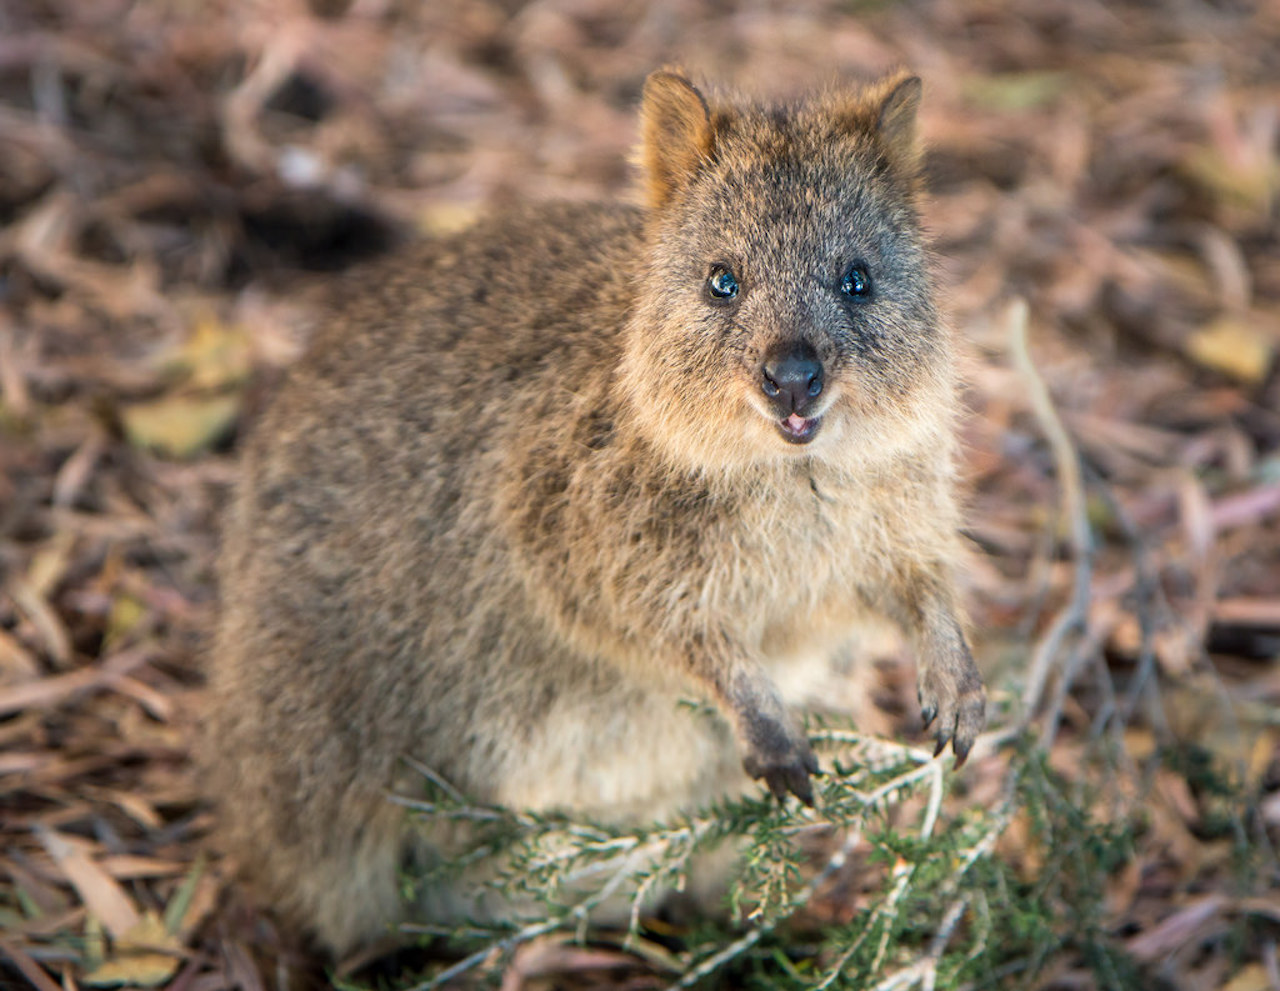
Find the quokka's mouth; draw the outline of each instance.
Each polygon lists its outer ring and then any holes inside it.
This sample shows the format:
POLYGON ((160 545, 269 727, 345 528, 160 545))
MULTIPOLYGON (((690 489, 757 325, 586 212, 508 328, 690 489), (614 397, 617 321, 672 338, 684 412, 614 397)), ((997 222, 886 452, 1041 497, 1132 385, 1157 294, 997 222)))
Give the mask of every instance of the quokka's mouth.
POLYGON ((794 412, 777 422, 778 429, 784 440, 792 444, 801 445, 809 443, 816 435, 821 425, 821 417, 804 417, 794 412))

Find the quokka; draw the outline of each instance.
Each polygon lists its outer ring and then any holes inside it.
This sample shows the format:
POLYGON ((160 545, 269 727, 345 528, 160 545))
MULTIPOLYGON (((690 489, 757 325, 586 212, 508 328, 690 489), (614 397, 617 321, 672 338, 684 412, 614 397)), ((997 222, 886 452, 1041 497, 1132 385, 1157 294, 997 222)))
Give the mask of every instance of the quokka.
POLYGON ((983 725, 986 693, 967 646, 953 575, 960 555, 953 461, 956 391, 951 338, 936 309, 918 217, 920 81, 905 73, 782 108, 704 95, 679 73, 658 70, 645 83, 640 117, 644 205, 550 203, 507 212, 393 257, 343 285, 314 342, 252 434, 226 529, 204 760, 210 792, 222 806, 222 837, 266 896, 337 955, 375 938, 415 910, 400 897, 396 874, 415 840, 387 794, 412 756, 479 801, 622 821, 658 817, 763 783, 808 803, 817 762, 774 678, 802 658, 835 652, 871 614, 894 620, 914 641, 923 716, 963 758, 983 725), (678 704, 691 697, 711 703, 715 719, 678 704))

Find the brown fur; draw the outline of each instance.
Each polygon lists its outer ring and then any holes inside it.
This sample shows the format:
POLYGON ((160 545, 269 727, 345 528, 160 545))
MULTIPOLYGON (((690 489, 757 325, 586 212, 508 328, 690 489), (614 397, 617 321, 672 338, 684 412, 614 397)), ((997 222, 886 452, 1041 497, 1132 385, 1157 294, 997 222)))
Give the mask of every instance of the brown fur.
MULTIPOLYGON (((660 72, 645 86, 641 151, 649 208, 552 204, 504 214, 452 238, 428 244, 352 282, 245 450, 245 478, 231 512, 222 567, 223 611, 212 656, 212 706, 205 746, 210 791, 221 801, 224 838, 268 896, 338 953, 380 934, 405 913, 395 881, 406 843, 402 813, 384 799, 409 754, 477 800, 620 820, 660 816, 748 786, 747 774, 809 800, 815 761, 773 674, 840 647, 869 612, 889 616, 915 637, 922 705, 963 757, 982 725, 985 694, 966 646, 953 583, 959 521, 953 491, 953 374, 950 339, 935 310, 916 213, 918 80, 904 76, 785 109, 706 100, 681 76, 660 72), (810 347, 824 370, 820 429, 807 445, 779 436, 779 412, 761 390, 762 362, 799 341, 810 347), (874 286, 870 299, 850 301, 837 287, 852 259, 865 260, 874 286), (741 290, 729 303, 709 298, 706 278, 716 265, 732 267, 741 290), (709 699, 724 715, 722 724, 677 704, 691 695, 709 699)), ((445 915, 451 892, 432 892, 445 915)))

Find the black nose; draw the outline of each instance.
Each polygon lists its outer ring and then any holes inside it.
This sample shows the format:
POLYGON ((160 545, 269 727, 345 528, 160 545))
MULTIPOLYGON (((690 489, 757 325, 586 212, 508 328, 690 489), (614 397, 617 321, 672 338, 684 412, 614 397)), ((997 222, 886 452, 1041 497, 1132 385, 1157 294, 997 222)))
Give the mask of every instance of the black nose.
POLYGON ((823 366, 812 347, 806 343, 773 350, 767 355, 762 367, 761 388, 784 417, 793 412, 803 416, 823 390, 823 366))

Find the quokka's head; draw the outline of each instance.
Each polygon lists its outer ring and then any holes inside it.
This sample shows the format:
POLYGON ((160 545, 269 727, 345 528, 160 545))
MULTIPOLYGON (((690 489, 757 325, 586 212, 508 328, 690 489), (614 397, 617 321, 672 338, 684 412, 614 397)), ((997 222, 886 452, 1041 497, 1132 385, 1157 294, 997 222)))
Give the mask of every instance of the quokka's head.
POLYGON ((903 73, 861 90, 832 92, 795 106, 769 107, 708 101, 686 78, 660 70, 645 82, 639 156, 647 200, 646 256, 637 277, 638 302, 628 333, 622 378, 647 433, 675 462, 712 472, 802 456, 859 466, 892 456, 948 431, 953 393, 950 346, 935 309, 916 207, 920 153, 915 126, 922 84, 903 73))

